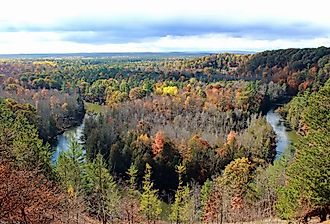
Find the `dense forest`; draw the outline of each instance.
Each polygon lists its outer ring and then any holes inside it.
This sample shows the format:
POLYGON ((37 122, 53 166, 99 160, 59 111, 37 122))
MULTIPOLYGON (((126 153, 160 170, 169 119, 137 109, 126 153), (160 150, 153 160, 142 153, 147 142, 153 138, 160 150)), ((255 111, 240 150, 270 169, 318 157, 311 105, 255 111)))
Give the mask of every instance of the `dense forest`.
POLYGON ((269 51, 253 54, 231 54, 227 53, 185 57, 168 55, 156 57, 143 56, 131 58, 95 57, 0 59, 0 223, 225 223, 280 219, 295 222, 307 222, 311 219, 325 221, 330 214, 330 48, 321 47, 313 49, 290 49, 269 51), (264 115, 271 109, 276 109, 281 115, 287 126, 298 134, 299 138, 280 155, 276 150, 278 137, 264 115), (72 135, 68 146, 54 161, 52 156, 58 135, 83 123, 83 134, 79 140, 72 135))

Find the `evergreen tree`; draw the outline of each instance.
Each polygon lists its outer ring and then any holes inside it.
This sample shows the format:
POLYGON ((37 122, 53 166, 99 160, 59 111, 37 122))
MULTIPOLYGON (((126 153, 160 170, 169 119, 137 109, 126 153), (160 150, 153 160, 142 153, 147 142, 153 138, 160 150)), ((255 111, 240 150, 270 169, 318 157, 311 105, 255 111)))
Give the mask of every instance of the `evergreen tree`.
POLYGON ((138 213, 139 207, 138 208, 139 203, 140 193, 137 189, 137 176, 138 170, 137 168, 133 163, 128 170, 126 174, 129 176, 128 184, 128 188, 126 192, 128 197, 124 198, 123 208, 126 214, 126 218, 128 223, 134 223, 137 221, 138 217, 138 213))
POLYGON ((190 200, 189 201, 190 190, 188 186, 183 186, 183 182, 182 177, 186 170, 185 166, 181 165, 178 165, 176 171, 178 175, 179 183, 175 196, 175 199, 173 204, 171 208, 170 220, 175 222, 176 223, 182 223, 188 221, 189 218, 188 213, 189 204, 190 200))
POLYGON ((69 142, 69 147, 67 151, 62 151, 59 156, 56 166, 56 170, 64 186, 67 190, 72 196, 76 197, 82 193, 83 187, 83 180, 85 169, 84 165, 85 161, 84 153, 79 143, 72 137, 69 142))
POLYGON ((137 167, 133 164, 132 163, 129 169, 128 168, 127 175, 129 176, 129 180, 128 182, 129 186, 129 190, 133 192, 135 192, 137 189, 137 175, 138 171, 137 167))
POLYGON ((208 178, 204 183, 201 189, 200 196, 201 210, 201 216, 202 218, 205 214, 205 211, 206 205, 208 201, 212 188, 212 183, 208 178))
POLYGON ((22 168, 30 169, 41 168, 49 173, 51 172, 50 159, 50 154, 48 145, 44 145, 42 141, 39 137, 37 128, 30 122, 36 114, 29 104, 19 104, 12 100, 4 100, 0 99, 0 160, 6 160, 15 161, 16 164, 22 168))
POLYGON ((276 206, 279 213, 282 217, 287 219, 301 217, 306 219, 312 214, 320 216, 322 222, 325 220, 330 206, 330 162, 330 102, 330 80, 328 80, 323 88, 320 89, 317 93, 313 93, 308 100, 308 105, 304 110, 303 115, 303 119, 308 128, 307 135, 303 138, 294 146, 295 150, 295 156, 293 161, 289 166, 287 170, 287 178, 286 185, 279 190, 279 198, 276 206))
POLYGON ((93 162, 87 163, 86 182, 86 195, 89 205, 88 207, 91 214, 96 216, 104 224, 105 224, 109 221, 115 220, 119 215, 119 206, 120 196, 115 182, 113 178, 110 174, 108 170, 101 154, 97 154, 93 162))
POLYGON ((157 221, 161 212, 162 212, 161 203, 157 196, 158 190, 153 189, 154 185, 152 181, 151 180, 151 166, 147 163, 146 165, 144 178, 143 183, 143 192, 141 196, 140 209, 141 212, 144 216, 147 221, 148 224, 152 222, 152 220, 155 224, 156 219, 157 221))
POLYGON ((62 151, 59 156, 57 162, 55 169, 56 172, 60 178, 60 181, 65 191, 67 191, 68 195, 66 199, 66 205, 68 208, 68 218, 79 219, 79 215, 84 208, 83 198, 85 185, 84 184, 83 178, 85 174, 85 160, 83 151, 81 147, 77 141, 72 137, 69 142, 69 146, 68 151, 62 151))
POLYGON ((318 209, 320 218, 324 220, 326 216, 322 211, 330 206, 330 184, 329 186, 330 178, 330 135, 320 131, 317 131, 310 134, 299 142, 296 146, 296 153, 294 161, 289 167, 287 172, 288 180, 288 184, 279 190, 279 199, 277 203, 277 208, 281 216, 286 219, 302 217, 307 217, 308 213, 318 209))

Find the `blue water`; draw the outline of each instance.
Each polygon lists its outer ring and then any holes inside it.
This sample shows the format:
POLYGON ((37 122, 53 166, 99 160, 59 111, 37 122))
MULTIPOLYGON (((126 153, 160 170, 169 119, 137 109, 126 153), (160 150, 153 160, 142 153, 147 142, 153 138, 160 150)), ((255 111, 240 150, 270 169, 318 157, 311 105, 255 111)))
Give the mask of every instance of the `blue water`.
POLYGON ((285 126, 284 122, 279 113, 275 112, 272 110, 270 110, 266 115, 266 119, 267 121, 272 127, 277 137, 276 156, 277 157, 286 149, 288 148, 291 143, 291 141, 289 138, 287 129, 285 126))
POLYGON ((81 140, 83 136, 84 128, 84 121, 82 124, 76 127, 70 129, 66 131, 62 134, 57 136, 57 144, 54 149, 52 157, 52 159, 55 163, 57 161, 58 157, 62 151, 67 151, 69 147, 69 142, 72 138, 78 141, 78 143, 82 144, 83 143, 81 140))

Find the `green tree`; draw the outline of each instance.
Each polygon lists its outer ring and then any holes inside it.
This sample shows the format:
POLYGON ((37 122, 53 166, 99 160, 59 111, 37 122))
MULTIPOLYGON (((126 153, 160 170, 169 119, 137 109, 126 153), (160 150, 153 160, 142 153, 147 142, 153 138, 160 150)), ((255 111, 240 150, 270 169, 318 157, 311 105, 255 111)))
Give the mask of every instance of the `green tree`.
POLYGON ((326 218, 328 209, 330 205, 330 184, 330 134, 330 80, 328 80, 323 88, 316 93, 312 94, 308 101, 308 105, 304 111, 303 118, 308 127, 307 135, 303 138, 294 146, 295 150, 295 156, 293 161, 289 166, 286 173, 287 176, 286 185, 279 190, 279 198, 276 207, 281 217, 287 219, 301 217, 307 219, 310 213, 318 214, 323 222, 326 218))
POLYGON ((35 116, 35 111, 29 104, 19 104, 12 100, 4 100, 0 99, 0 156, 1 156, 0 160, 7 159, 13 161, 21 167, 24 167, 28 169, 37 167, 51 173, 50 158, 50 151, 48 145, 44 145, 42 141, 39 137, 37 128, 31 123, 35 116))
POLYGON ((80 144, 72 137, 69 142, 69 147, 67 151, 62 151, 59 156, 57 161, 56 168, 55 168, 60 178, 62 183, 68 192, 75 198, 82 194, 84 186, 83 179, 85 171, 85 160, 84 153, 80 144))
POLYGON ((128 168, 127 174, 129 177, 128 183, 129 185, 129 190, 133 192, 135 192, 137 189, 137 177, 138 171, 137 167, 133 164, 132 163, 129 169, 128 168))
POLYGON ((126 218, 128 223, 133 223, 137 222, 139 206, 138 208, 139 203, 140 193, 137 189, 137 177, 138 171, 137 167, 133 164, 131 164, 131 165, 127 172, 125 173, 129 176, 129 180, 127 181, 128 187, 127 192, 126 190, 127 196, 123 199, 124 201, 123 205, 124 204, 123 208, 126 214, 126 218))
POLYGON ((143 192, 141 196, 140 209, 141 212, 144 216, 147 221, 148 224, 157 220, 158 220, 160 213, 162 212, 161 203, 157 196, 158 190, 153 189, 154 185, 152 181, 151 180, 151 166, 147 163, 146 165, 144 178, 143 183, 143 192))
POLYGON ((171 209, 170 220, 173 221, 178 224, 178 223, 182 223, 188 221, 189 218, 187 208, 189 208, 189 204, 190 200, 189 201, 190 190, 188 186, 183 186, 183 182, 182 177, 186 170, 185 166, 181 165, 178 165, 176 171, 178 175, 179 183, 175 196, 175 198, 174 202, 171 207, 171 209))
POLYGON ((86 195, 88 202, 89 212, 97 217, 98 220, 102 221, 103 224, 105 224, 109 221, 114 221, 119 215, 119 207, 120 195, 117 187, 115 182, 113 178, 110 174, 108 170, 101 154, 97 154, 97 155, 93 162, 89 162, 87 165, 86 174, 86 195))
POLYGON ((202 218, 205 214, 205 211, 206 205, 209 199, 210 193, 211 195, 212 187, 212 182, 208 179, 207 179, 202 186, 200 194, 201 211, 200 217, 201 216, 202 218))

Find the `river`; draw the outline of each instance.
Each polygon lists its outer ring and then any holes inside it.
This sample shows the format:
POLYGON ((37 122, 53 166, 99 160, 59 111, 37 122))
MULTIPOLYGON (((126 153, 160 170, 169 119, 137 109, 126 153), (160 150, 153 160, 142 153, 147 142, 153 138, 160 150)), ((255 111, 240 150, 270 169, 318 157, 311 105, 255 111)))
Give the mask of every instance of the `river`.
POLYGON ((266 115, 266 119, 268 123, 272 126, 273 129, 276 134, 277 137, 276 154, 277 159, 279 155, 281 155, 286 148, 288 148, 291 143, 291 141, 289 133, 282 118, 279 113, 275 112, 272 108, 272 110, 268 111, 266 115))
POLYGON ((52 161, 55 162, 57 161, 58 157, 62 151, 67 151, 69 147, 69 143, 70 139, 74 138, 75 139, 80 143, 82 143, 81 138, 83 137, 84 125, 84 120, 81 125, 72 128, 66 131, 62 134, 57 136, 57 144, 54 148, 52 157, 52 161))
MULTIPOLYGON (((267 122, 271 125, 276 134, 277 138, 276 155, 277 158, 283 152, 297 137, 296 133, 287 129, 284 122, 279 113, 278 113, 273 110, 267 111, 266 118, 267 122)), ((69 141, 72 137, 78 140, 78 142, 81 141, 81 137, 83 136, 84 122, 82 124, 74 128, 70 129, 66 131, 62 134, 58 136, 58 140, 57 144, 54 148, 53 157, 53 161, 56 161, 61 151, 65 151, 68 150, 69 141)))

